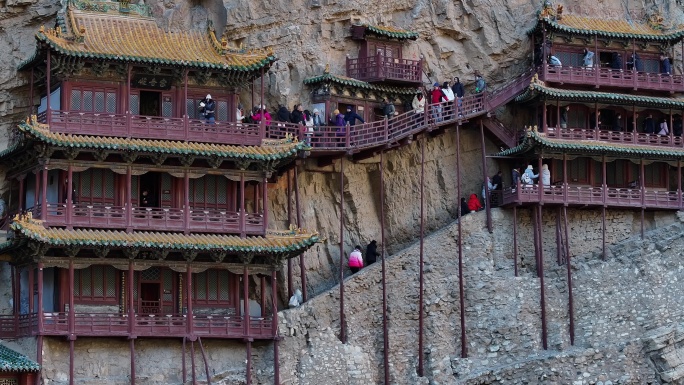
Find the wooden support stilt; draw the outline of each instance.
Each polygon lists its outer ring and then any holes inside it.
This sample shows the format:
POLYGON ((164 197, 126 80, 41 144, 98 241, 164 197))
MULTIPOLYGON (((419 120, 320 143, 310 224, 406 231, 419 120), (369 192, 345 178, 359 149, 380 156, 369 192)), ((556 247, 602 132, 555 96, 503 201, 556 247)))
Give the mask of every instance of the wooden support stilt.
POLYGON ((565 247, 565 258, 567 274, 568 294, 568 304, 569 324, 570 344, 574 345, 575 336, 574 317, 573 290, 572 280, 571 263, 571 258, 569 250, 569 232, 568 227, 567 208, 565 205, 563 208, 563 212, 565 227, 565 240, 566 238, 565 247))
MULTIPOLYGON (((424 291, 424 207, 424 164, 425 137, 423 137, 421 141, 421 159, 420 194, 420 230, 419 253, 419 301, 418 310, 419 314, 418 339, 418 368, 417 373, 419 377, 424 377, 424 291)), ((457 202, 460 200, 457 196, 457 202)))
POLYGON ((347 340, 345 329, 345 322, 346 324, 344 309, 344 263, 345 259, 344 248, 344 157, 340 159, 340 202, 339 206, 340 218, 340 238, 339 253, 340 261, 339 270, 340 278, 339 276, 340 284, 340 341, 346 344, 347 340))
POLYGON ((130 361, 130 381, 131 385, 135 385, 136 374, 135 367, 135 347, 134 345, 135 339, 131 338, 129 339, 130 361))
POLYGON ((514 265, 514 273, 515 277, 518 277, 518 258, 517 235, 517 206, 514 206, 513 209, 514 220, 513 221, 513 243, 514 265))
POLYGON ((540 280, 540 304, 541 308, 542 328, 542 342, 544 350, 548 350, 547 324, 546 315, 545 285, 544 284, 544 271, 543 248, 543 241, 541 227, 542 229, 542 207, 544 206, 538 205, 538 225, 539 225, 537 229, 539 233, 538 239, 539 241, 539 262, 540 272, 539 276, 540 280))
MULTIPOLYGON (((465 306, 464 287, 463 264, 462 235, 462 222, 459 218, 458 225, 458 239, 459 287, 460 320, 461 336, 461 358, 467 358, 467 339, 465 319, 465 306)), ((457 186, 458 196, 461 197, 461 170, 460 165, 461 161, 460 152, 460 132, 461 126, 459 121, 456 132, 456 145, 457 157, 456 161, 457 186)))
POLYGON ((384 152, 380 152, 380 159, 379 169, 380 173, 380 206, 381 234, 382 280, 382 288, 383 304, 382 308, 383 316, 383 353, 384 375, 384 384, 389 385, 390 383, 389 366, 389 341, 387 309, 387 277, 386 272, 387 268, 386 264, 384 218, 384 152))

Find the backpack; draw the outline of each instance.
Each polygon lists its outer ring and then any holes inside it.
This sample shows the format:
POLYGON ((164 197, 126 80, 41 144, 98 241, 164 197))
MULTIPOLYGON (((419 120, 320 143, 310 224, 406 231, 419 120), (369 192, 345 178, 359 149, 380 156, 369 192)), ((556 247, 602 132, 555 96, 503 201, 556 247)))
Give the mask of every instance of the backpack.
POLYGON ((521 182, 524 184, 532 184, 532 181, 530 177, 527 173, 523 173, 521 178, 521 182))

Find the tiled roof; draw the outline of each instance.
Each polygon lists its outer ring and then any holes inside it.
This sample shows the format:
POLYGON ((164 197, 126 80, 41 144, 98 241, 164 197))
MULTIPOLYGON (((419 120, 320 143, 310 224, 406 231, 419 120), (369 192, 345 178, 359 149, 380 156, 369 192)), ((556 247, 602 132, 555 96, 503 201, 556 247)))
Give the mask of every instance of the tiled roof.
POLYGON ((376 85, 365 82, 349 77, 331 74, 326 72, 322 75, 308 78, 303 81, 306 85, 328 82, 335 83, 352 87, 371 90, 381 92, 400 94, 414 94, 419 90, 414 87, 396 87, 376 85))
POLYGON ((535 78, 527 89, 520 95, 515 100, 519 102, 524 102, 536 99, 539 95, 557 99, 568 101, 591 102, 613 104, 634 105, 647 107, 664 108, 673 108, 680 109, 684 108, 684 98, 657 97, 632 94, 626 94, 579 90, 569 90, 554 88, 546 86, 544 82, 540 81, 535 78))
POLYGON ((602 154, 626 157, 640 157, 644 156, 654 158, 667 158, 674 161, 678 158, 684 158, 684 148, 680 148, 621 143, 609 142, 593 140, 568 140, 564 139, 548 138, 545 134, 537 132, 536 128, 528 128, 522 142, 517 146, 498 153, 497 156, 508 156, 519 155, 539 149, 552 152, 580 153, 585 154, 602 154))
POLYGON ((365 25, 366 29, 366 34, 373 34, 379 36, 387 37, 402 40, 410 39, 415 40, 419 37, 418 33, 389 26, 385 26, 365 25))
POLYGON ((204 234, 190 234, 154 232, 136 232, 93 230, 69 230, 58 228, 45 228, 42 221, 35 219, 29 214, 15 216, 10 228, 22 236, 52 246, 113 247, 128 248, 163 249, 174 251, 190 250, 205 251, 218 250, 239 253, 254 253, 263 254, 286 253, 292 254, 302 252, 319 241, 318 233, 310 233, 300 230, 269 233, 264 237, 259 236, 242 238, 236 235, 204 234))
MULTIPOLYGON (((301 151, 308 148, 305 142, 300 142, 295 139, 273 140, 264 140, 261 146, 245 146, 204 143, 157 140, 65 134, 50 132, 48 126, 37 122, 34 117, 18 125, 18 129, 36 140, 44 142, 54 146, 89 149, 96 149, 158 153, 177 155, 210 156, 217 156, 221 158, 265 161, 271 161, 294 157, 301 151)), ((2 153, 5 157, 11 153, 2 153)))
POLYGON ((40 367, 38 364, 22 354, 19 353, 0 344, 0 372, 36 372, 40 371, 40 367))
POLYGON ((167 32, 158 27, 154 19, 74 10, 69 9, 69 31, 65 34, 59 29, 41 29, 36 35, 37 40, 48 44, 51 48, 64 55, 81 57, 154 64, 179 65, 191 67, 200 67, 239 71, 253 71, 269 65, 276 60, 272 52, 239 53, 227 50, 224 42, 218 42, 213 32, 203 32, 190 30, 177 32, 167 32))
POLYGON ((668 30, 666 29, 654 29, 648 23, 637 21, 631 21, 624 19, 616 19, 597 17, 591 17, 575 15, 568 15, 564 14, 559 20, 554 17, 544 17, 540 18, 536 28, 539 28, 542 24, 548 26, 551 30, 580 35, 596 35, 606 37, 645 40, 653 40, 668 41, 681 39, 684 35, 684 31, 680 28, 668 30))

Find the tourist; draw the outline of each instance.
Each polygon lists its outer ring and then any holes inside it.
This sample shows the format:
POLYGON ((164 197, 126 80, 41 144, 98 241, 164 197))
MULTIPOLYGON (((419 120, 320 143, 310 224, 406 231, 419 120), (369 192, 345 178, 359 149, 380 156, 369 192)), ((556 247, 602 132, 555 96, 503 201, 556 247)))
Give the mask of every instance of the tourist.
POLYGON ((373 240, 367 245, 366 250, 366 258, 367 266, 376 262, 378 256, 380 256, 380 255, 377 251, 377 240, 373 240))
POLYGON ((532 165, 528 165, 526 169, 521 178, 522 183, 528 185, 532 185, 534 184, 534 180, 538 178, 539 174, 534 174, 532 165))
POLYGON ((618 113, 613 122, 612 129, 613 132, 622 132, 623 130, 622 122, 622 118, 621 114, 618 113))
POLYGON ((594 52, 590 51, 589 50, 585 48, 584 50, 583 59, 583 66, 587 68, 592 68, 594 64, 594 56, 595 56, 594 52))
POLYGON ((306 141, 307 145, 311 145, 311 138, 314 132, 314 124, 313 117, 310 111, 308 110, 304 110, 303 115, 305 120, 305 124, 306 130, 305 128, 306 141))
POLYGON ((296 289, 293 295, 291 296, 288 304, 290 308, 292 308, 300 306, 303 302, 303 297, 302 293, 300 289, 296 289))
POLYGON ((333 116, 330 120, 330 124, 339 128, 337 130, 339 133, 341 129, 343 133, 344 132, 344 128, 346 124, 345 119, 345 115, 340 113, 339 109, 335 109, 333 112, 333 116))
POLYGON ((673 121, 673 134, 676 136, 682 136, 683 130, 683 123, 681 115, 675 115, 673 121))
POLYGON ((486 206, 490 200, 491 199, 487 199, 488 195, 491 197, 492 192, 499 187, 498 186, 498 185, 492 183, 492 182, 489 176, 487 176, 485 182, 483 182, 482 189, 482 193, 483 201, 485 205, 486 206))
POLYGON ((559 58, 553 55, 549 55, 548 59, 551 66, 555 66, 558 67, 562 66, 562 64, 559 58))
POLYGON ((271 118, 271 116, 264 105, 261 105, 259 109, 257 114, 253 117, 258 121, 260 122, 263 120, 266 126, 270 126, 271 118))
POLYGON ((471 212, 475 212, 481 210, 483 207, 479 200, 478 199, 476 194, 471 194, 468 203, 468 208, 471 212))
POLYGON ((436 81, 433 85, 433 88, 431 92, 431 103, 433 104, 432 109, 432 117, 435 123, 442 121, 442 108, 441 103, 447 100, 439 85, 436 81))
POLYGON ((661 118, 661 122, 660 120, 658 135, 667 135, 669 134, 669 130, 668 125, 665 118, 661 118))
POLYGON ((211 124, 215 124, 215 109, 216 105, 210 94, 207 94, 205 98, 199 103, 200 108, 200 112, 204 115, 206 123, 211 124))
POLYGON ((486 89, 486 82, 480 74, 476 74, 476 86, 475 93, 481 93, 485 91, 486 89))
POLYGON ((241 123, 243 122, 245 118, 243 106, 242 104, 238 104, 238 106, 236 110, 236 121, 237 123, 241 123))
POLYGON ((314 108, 312 118, 313 124, 313 128, 315 132, 320 131, 321 127, 325 125, 318 109, 314 108))
POLYGON ((362 254, 360 250, 362 246, 356 245, 354 250, 350 253, 349 258, 349 267, 353 274, 359 271, 364 266, 363 261, 362 254))
POLYGON ((661 74, 666 75, 671 75, 672 72, 671 65, 669 58, 664 55, 665 54, 660 54, 660 64, 661 74))
MULTIPOLYGON (((424 113, 425 105, 425 99, 422 93, 417 93, 414 97, 412 102, 412 106, 413 110, 417 115, 420 114, 424 113)), ((421 116, 423 115, 418 115, 421 116)))
POLYGON ((344 120, 348 125, 353 127, 355 124, 356 120, 358 120, 362 123, 366 123, 365 122, 362 117, 355 112, 353 111, 351 106, 347 106, 346 110, 346 114, 344 114, 344 120))
POLYGON ((622 59, 621 54, 617 53, 618 52, 613 52, 611 58, 611 69, 616 70, 622 70, 623 68, 622 59))
POLYGON ((393 103, 387 98, 387 97, 383 99, 383 114, 386 119, 390 118, 396 114, 396 109, 393 103))
POLYGON ((551 184, 551 176, 548 164, 543 164, 542 166, 541 177, 541 181, 543 186, 548 188, 551 184))
POLYGON ((468 204, 465 197, 463 197, 461 198, 460 209, 460 216, 469 214, 470 212, 470 208, 469 210, 468 204))
POLYGON ((512 179, 512 187, 515 192, 515 188, 517 188, 518 184, 520 181, 521 174, 520 173, 520 168, 518 167, 514 167, 511 173, 512 179))
POLYGON ((303 106, 300 104, 295 104, 293 110, 290 115, 290 121, 295 124, 304 125, 306 124, 306 120, 304 114, 303 106))
POLYGON ((454 77, 454 82, 452 86, 452 91, 456 98, 460 98, 464 97, 465 91, 463 84, 460 82, 460 78, 458 77, 454 77))
POLYGON ((495 174, 492 178, 492 185, 493 183, 496 187, 493 189, 496 190, 502 190, 503 186, 502 176, 502 172, 499 170, 496 175, 495 174))
MULTIPOLYGON (((289 123, 291 120, 291 115, 289 111, 286 106, 282 105, 280 105, 278 110, 277 113, 277 121, 280 122, 285 122, 289 123)), ((280 123, 279 126, 281 126, 280 123)))
POLYGON ((632 53, 630 57, 630 61, 627 62, 629 69, 634 70, 638 72, 642 72, 643 70, 643 64, 640 57, 639 57, 638 53, 632 53))
POLYGON ((453 118, 455 105, 453 103, 455 97, 453 92, 448 82, 444 82, 442 86, 441 90, 444 94, 446 98, 446 119, 449 120, 453 118))
POLYGON ((568 106, 565 106, 561 111, 560 122, 560 126, 562 129, 566 129, 568 124, 568 113, 570 108, 569 104, 568 106))
POLYGON ((651 113, 649 113, 643 123, 643 132, 647 134, 654 134, 655 132, 655 123, 654 121, 651 113))

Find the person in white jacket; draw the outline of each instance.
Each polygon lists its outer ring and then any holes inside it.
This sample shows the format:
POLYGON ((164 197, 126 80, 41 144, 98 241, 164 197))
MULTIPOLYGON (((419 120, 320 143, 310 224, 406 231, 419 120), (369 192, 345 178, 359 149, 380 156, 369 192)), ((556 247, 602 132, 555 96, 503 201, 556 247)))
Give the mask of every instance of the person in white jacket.
POLYGON ((551 176, 550 171, 547 164, 542 164, 541 180, 544 187, 549 187, 551 184, 551 176))

